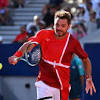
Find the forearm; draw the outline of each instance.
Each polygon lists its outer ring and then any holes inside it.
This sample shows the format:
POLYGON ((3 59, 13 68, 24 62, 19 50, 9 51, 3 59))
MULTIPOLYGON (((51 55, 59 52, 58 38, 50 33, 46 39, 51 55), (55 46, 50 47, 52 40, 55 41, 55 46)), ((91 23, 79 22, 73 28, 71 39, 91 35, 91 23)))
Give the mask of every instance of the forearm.
MULTIPOLYGON (((25 53, 27 48, 31 42, 27 42, 23 44, 15 53, 16 54, 12 54, 14 55, 8 58, 10 64, 16 65, 15 64, 19 61, 19 57, 20 59, 24 54, 25 53)), ((33 46, 32 44, 32 46, 31 49, 33 46)))
POLYGON ((27 42, 23 44, 18 50, 19 52, 20 50, 23 54, 28 46, 28 43, 27 42))
POLYGON ((92 70, 91 63, 89 59, 90 58, 85 58, 87 59, 83 59, 83 61, 85 72, 86 78, 92 78, 92 70))
POLYGON ((23 56, 25 52, 30 52, 35 45, 36 44, 32 44, 31 42, 25 42, 17 51, 14 55, 18 57, 19 55, 19 57, 23 56))
POLYGON ((28 47, 29 43, 27 42, 26 42, 16 51, 17 52, 13 55, 19 57, 23 56, 25 52, 27 47, 28 47))

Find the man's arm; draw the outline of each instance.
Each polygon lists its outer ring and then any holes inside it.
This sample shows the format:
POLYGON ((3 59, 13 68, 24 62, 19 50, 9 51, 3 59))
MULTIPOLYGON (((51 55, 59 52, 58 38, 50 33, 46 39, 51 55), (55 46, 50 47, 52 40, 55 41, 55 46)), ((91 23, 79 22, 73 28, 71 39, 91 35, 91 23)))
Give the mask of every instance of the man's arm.
MULTIPOLYGON (((27 41, 29 42, 26 42, 18 49, 14 55, 8 58, 9 63, 15 65, 19 60, 20 59, 16 59, 22 57, 24 54, 27 48, 30 44, 31 41, 27 41)), ((34 44, 32 45, 28 48, 28 52, 30 52, 34 46, 34 44)))
POLYGON ((87 79, 93 77, 91 76, 92 74, 92 70, 91 63, 89 59, 90 58, 87 58, 82 60, 84 65, 85 71, 85 75, 87 79))
POLYGON ((82 60, 84 65, 85 72, 86 78, 86 92, 87 94, 90 89, 90 95, 94 94, 93 93, 93 90, 96 94, 96 90, 94 84, 92 80, 92 70, 91 63, 89 58, 84 59, 82 60))

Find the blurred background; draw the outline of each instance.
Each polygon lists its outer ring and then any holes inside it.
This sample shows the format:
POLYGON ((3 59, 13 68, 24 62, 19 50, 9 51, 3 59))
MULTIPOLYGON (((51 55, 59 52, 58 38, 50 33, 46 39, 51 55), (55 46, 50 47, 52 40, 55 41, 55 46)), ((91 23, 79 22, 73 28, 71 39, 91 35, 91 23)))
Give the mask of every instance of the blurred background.
POLYGON ((100 52, 99 54, 100 46, 100 0, 0 0, 0 63, 2 63, 3 67, 0 71, 0 100, 36 100, 36 92, 35 88, 34 83, 38 74, 38 66, 34 67, 34 68, 29 66, 25 63, 24 62, 20 62, 15 66, 9 65, 8 61, 8 57, 12 55, 28 38, 35 35, 39 30, 44 29, 53 29, 53 27, 54 15, 57 10, 63 9, 67 11, 71 12, 72 18, 71 27, 69 31, 72 35, 80 41, 83 47, 86 51, 87 52, 92 63, 93 69, 93 78, 97 89, 97 93, 91 97, 90 96, 85 94, 85 90, 82 96, 82 100, 97 100, 97 98, 99 98, 100 93, 99 88, 100 90, 99 81, 100 83, 99 75, 100 71, 99 62, 100 52))

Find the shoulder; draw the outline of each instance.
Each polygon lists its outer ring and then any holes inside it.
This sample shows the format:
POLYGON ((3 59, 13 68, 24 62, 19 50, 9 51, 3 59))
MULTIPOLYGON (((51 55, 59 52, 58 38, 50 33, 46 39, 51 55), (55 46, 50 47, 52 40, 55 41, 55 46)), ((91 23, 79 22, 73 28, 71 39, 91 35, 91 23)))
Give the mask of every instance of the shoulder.
POLYGON ((79 40, 77 40, 71 33, 70 36, 69 42, 71 42, 71 44, 76 45, 80 44, 79 40))
POLYGON ((51 34, 49 33, 54 32, 54 30, 44 29, 41 30, 37 32, 40 33, 48 33, 51 34))
POLYGON ((70 40, 73 41, 78 41, 71 33, 70 36, 70 40))
POLYGON ((31 40, 35 39, 36 40, 41 41, 51 36, 53 36, 51 35, 55 32, 52 30, 43 29, 39 31, 38 31, 35 36, 30 37, 28 40, 28 41, 31 40))
POLYGON ((47 37, 52 35, 54 32, 54 30, 51 30, 43 29, 39 31, 36 33, 36 36, 41 36, 46 37, 47 35, 47 37))

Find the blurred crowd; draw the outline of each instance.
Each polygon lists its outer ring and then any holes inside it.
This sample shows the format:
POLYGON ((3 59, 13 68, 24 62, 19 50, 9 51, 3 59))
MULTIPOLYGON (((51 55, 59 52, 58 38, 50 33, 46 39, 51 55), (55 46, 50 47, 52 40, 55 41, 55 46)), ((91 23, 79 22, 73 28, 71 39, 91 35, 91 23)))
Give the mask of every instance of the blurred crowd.
POLYGON ((24 8, 24 5, 25 1, 23 0, 0 0, 0 25, 13 25, 13 21, 10 14, 10 9, 13 8, 17 8, 21 7, 24 8))
MULTIPOLYGON (((83 0, 82 3, 75 5, 74 10, 68 6, 62 7, 62 6, 65 1, 63 0, 50 0, 48 4, 44 5, 44 7, 42 9, 42 17, 38 16, 39 15, 34 15, 33 18, 33 22, 27 23, 27 25, 21 26, 20 31, 20 32, 13 42, 20 42, 22 43, 26 41, 30 36, 34 36, 37 32, 38 31, 42 29, 53 29, 54 20, 54 16, 56 11, 61 9, 65 9, 65 10, 70 12, 72 16, 72 18, 71 27, 69 31, 75 38, 80 39, 84 37, 89 34, 91 34, 97 30, 100 29, 100 0, 83 0)), ((0 25, 13 25, 13 21, 11 17, 9 11, 9 7, 10 9, 14 8, 18 8, 17 9, 21 7, 22 8, 26 7, 25 6, 26 1, 24 0, 0 0, 0 25)))
POLYGON ((9 14, 9 9, 8 8, 9 4, 8 0, 0 0, 0 25, 9 25, 13 24, 13 22, 10 15, 9 14))
POLYGON ((72 33, 75 37, 79 39, 83 37, 88 34, 89 34, 93 35, 91 34, 96 31, 96 30, 100 28, 100 1, 90 0, 83 0, 85 1, 81 4, 77 6, 76 11, 72 19, 72 33))

